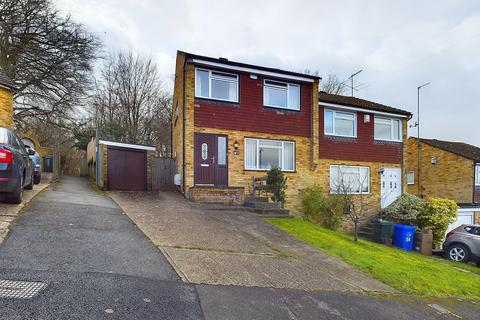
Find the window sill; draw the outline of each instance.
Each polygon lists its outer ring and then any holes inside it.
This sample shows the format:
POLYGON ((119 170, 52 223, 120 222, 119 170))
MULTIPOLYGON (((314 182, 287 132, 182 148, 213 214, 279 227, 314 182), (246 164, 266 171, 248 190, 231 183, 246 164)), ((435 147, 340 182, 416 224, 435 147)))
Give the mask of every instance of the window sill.
POLYGON ((384 139, 374 138, 374 141, 384 142, 395 143, 401 143, 404 141, 400 140, 390 140, 384 139))
MULTIPOLYGON (((244 168, 244 171, 259 172, 267 172, 270 170, 268 169, 248 169, 244 168)), ((296 170, 281 170, 282 173, 296 173, 296 170)))
POLYGON ((240 103, 237 101, 224 100, 220 99, 212 98, 201 97, 195 96, 195 100, 201 100, 205 101, 210 102, 233 105, 238 106, 240 103))
POLYGON ((336 137, 350 139, 355 139, 357 138, 356 134, 355 136, 341 135, 329 133, 324 132, 324 135, 328 137, 336 137))
POLYGON ((301 106, 298 110, 296 109, 290 109, 282 107, 275 106, 263 105, 264 108, 280 111, 285 112, 300 113, 301 111, 301 106))

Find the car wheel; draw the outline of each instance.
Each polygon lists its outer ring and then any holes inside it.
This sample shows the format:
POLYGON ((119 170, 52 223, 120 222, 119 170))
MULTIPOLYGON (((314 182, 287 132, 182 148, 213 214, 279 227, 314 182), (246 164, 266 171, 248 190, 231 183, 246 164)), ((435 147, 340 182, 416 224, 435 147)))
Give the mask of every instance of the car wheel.
POLYGON ((23 192, 23 177, 20 177, 20 182, 17 187, 15 191, 7 195, 6 199, 8 203, 16 204, 20 204, 22 200, 23 192))
POLYGON ((461 244, 454 244, 448 248, 447 254, 447 258, 454 261, 461 262, 466 262, 470 261, 470 255, 469 251, 467 247, 461 244))
POLYGON ((34 176, 34 184, 40 184, 41 180, 42 179, 38 176, 34 176))
POLYGON ((33 189, 34 179, 34 175, 32 172, 30 183, 24 187, 24 189, 31 190, 33 189))

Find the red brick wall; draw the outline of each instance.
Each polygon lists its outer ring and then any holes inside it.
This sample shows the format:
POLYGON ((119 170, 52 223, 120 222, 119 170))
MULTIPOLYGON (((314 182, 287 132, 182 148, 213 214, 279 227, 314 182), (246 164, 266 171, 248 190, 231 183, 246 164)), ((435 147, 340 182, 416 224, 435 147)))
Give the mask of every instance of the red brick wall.
POLYGON ((306 83, 301 84, 301 111, 288 111, 280 109, 269 108, 263 106, 263 84, 264 78, 258 76, 258 79, 250 79, 249 74, 239 73, 239 103, 232 103, 196 98, 195 103, 194 120, 196 126, 233 130, 260 132, 267 133, 300 136, 310 136, 310 122, 311 106, 312 84, 306 83))
POLYGON ((374 115, 370 113, 370 122, 365 124, 364 119, 365 112, 357 112, 357 138, 349 138, 330 136, 324 134, 324 108, 320 106, 319 115, 319 154, 320 158, 356 161, 398 163, 402 163, 402 143, 394 142, 374 141, 374 115))
POLYGON ((480 203, 480 186, 475 186, 474 189, 474 202, 476 203, 480 203))

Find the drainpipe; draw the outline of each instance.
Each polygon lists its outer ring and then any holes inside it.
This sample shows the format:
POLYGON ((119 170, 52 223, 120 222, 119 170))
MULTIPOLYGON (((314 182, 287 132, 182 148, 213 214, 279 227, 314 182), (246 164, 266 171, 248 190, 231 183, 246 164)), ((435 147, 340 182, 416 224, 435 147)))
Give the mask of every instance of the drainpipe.
POLYGON ((98 178, 99 173, 98 172, 98 158, 99 147, 99 130, 97 126, 96 130, 95 135, 96 142, 95 140, 95 172, 96 186, 99 187, 98 178))
POLYGON ((185 143, 186 131, 186 118, 185 107, 186 103, 185 100, 186 96, 185 91, 186 77, 187 55, 185 54, 184 62, 183 67, 182 90, 182 123, 183 121, 182 130, 182 192, 186 197, 185 192, 185 184, 186 180, 185 175, 186 163, 185 159, 186 147, 185 143))

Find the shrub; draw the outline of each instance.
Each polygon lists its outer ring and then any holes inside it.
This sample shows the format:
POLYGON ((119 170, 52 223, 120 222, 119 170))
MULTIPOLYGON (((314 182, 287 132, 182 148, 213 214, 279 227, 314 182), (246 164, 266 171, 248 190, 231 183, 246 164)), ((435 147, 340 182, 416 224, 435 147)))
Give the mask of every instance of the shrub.
POLYGON ((437 198, 432 198, 427 200, 424 210, 418 214, 417 219, 417 223, 418 227, 423 228, 427 227, 432 229, 433 235, 433 240, 434 244, 440 244, 443 240, 445 232, 449 224, 455 221, 457 213, 458 207, 455 201, 447 199, 437 198))
POLYGON ((340 196, 336 195, 325 195, 321 187, 316 185, 300 190, 300 194, 304 213, 306 215, 307 219, 314 223, 319 224, 331 230, 336 230, 342 224, 343 202, 340 196))
POLYGON ((425 201, 414 195, 408 194, 403 194, 385 209, 385 217, 398 223, 406 224, 411 225, 416 225, 417 216, 424 210, 425 206, 425 201))
POLYGON ((274 167, 267 172, 267 178, 266 182, 267 190, 271 195, 271 200, 275 202, 280 202, 284 207, 285 201, 285 191, 287 187, 286 182, 287 184, 287 179, 282 172, 278 167, 274 167))

